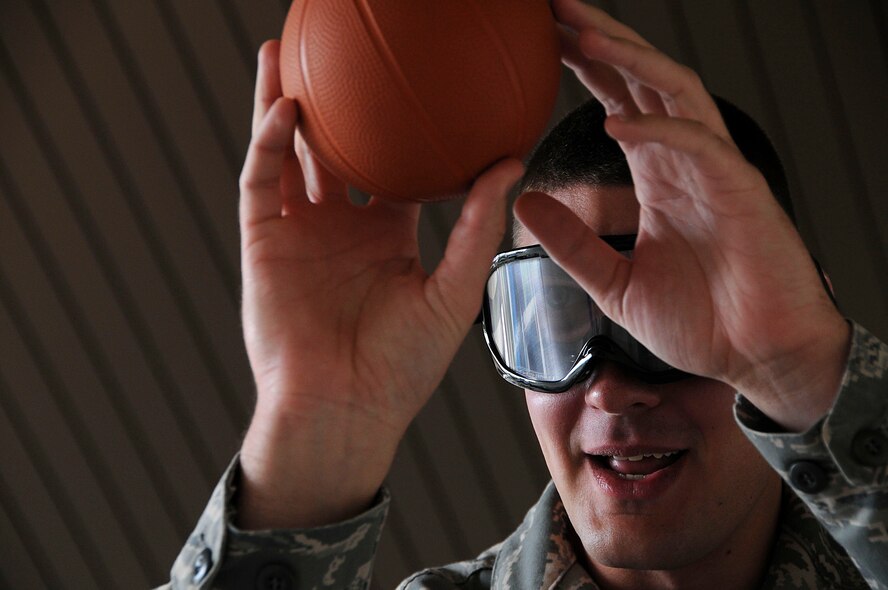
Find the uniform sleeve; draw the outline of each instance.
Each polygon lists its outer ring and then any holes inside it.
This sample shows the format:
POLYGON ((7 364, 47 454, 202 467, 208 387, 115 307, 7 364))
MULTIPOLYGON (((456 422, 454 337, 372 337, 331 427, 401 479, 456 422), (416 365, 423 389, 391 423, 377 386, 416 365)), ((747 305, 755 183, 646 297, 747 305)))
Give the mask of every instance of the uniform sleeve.
POLYGON ((234 515, 233 502, 239 475, 239 461, 236 456, 215 489, 196 527, 178 556, 171 570, 171 581, 157 590, 172 590, 270 588, 364 589, 369 586, 373 561, 390 501, 389 492, 384 489, 380 491, 371 508, 350 520, 331 525, 308 529, 241 531, 233 525, 234 515))
POLYGON ((769 463, 791 487, 848 553, 872 588, 888 589, 888 347, 860 326, 853 323, 852 344, 840 391, 829 413, 809 430, 801 434, 786 433, 740 395, 734 412, 741 428, 769 463))

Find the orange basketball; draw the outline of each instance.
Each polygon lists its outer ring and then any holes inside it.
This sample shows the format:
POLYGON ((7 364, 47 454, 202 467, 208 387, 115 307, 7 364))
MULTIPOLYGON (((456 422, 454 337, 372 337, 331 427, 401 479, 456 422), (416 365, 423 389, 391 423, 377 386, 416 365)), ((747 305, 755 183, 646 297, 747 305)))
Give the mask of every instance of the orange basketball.
POLYGON ((523 157, 532 148, 548 121, 558 90, 560 63, 557 30, 547 0, 295 0, 290 8, 282 35, 280 64, 284 96, 296 99, 300 108, 300 130, 308 145, 329 169, 347 183, 367 193, 394 200, 433 201, 462 194, 477 175, 503 157, 523 157))

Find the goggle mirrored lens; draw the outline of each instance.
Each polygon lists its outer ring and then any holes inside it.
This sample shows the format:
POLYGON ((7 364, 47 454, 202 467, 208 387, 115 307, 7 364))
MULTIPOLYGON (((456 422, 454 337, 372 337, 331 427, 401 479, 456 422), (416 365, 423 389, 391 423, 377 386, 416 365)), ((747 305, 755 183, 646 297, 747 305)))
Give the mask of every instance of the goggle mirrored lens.
POLYGON ((649 373, 675 371, 672 367, 653 355, 624 329, 607 318, 590 297, 568 274, 537 248, 530 257, 505 258, 504 262, 495 265, 487 284, 487 315, 485 322, 488 340, 506 369, 523 378, 535 382, 556 382, 565 380, 579 362, 589 362, 593 357, 608 358, 628 365, 634 370, 649 373))

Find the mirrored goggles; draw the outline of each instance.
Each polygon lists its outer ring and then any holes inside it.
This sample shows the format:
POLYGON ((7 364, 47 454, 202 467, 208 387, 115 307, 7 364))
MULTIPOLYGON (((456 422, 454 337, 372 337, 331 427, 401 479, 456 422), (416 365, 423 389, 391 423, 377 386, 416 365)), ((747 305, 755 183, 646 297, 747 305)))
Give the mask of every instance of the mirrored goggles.
MULTIPOLYGON (((510 251, 497 255, 493 262, 485 293, 482 320, 485 338, 497 369, 504 379, 516 386, 542 392, 562 392, 588 377, 599 362, 607 360, 618 363, 644 381, 660 383, 674 381, 690 376, 657 358, 624 329, 606 317, 588 294, 537 245, 510 251)), ((629 258, 635 242, 635 235, 601 236, 609 245, 629 258)))

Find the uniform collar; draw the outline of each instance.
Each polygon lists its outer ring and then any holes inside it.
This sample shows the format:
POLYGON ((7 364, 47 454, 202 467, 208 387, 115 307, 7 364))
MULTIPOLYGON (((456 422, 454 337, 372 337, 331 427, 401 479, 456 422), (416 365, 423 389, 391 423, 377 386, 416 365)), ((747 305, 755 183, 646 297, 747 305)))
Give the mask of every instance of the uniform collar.
MULTIPOLYGON (((491 589, 496 590, 600 590, 578 558, 572 540, 574 532, 554 483, 550 482, 537 503, 530 509, 521 525, 499 546, 491 577, 491 589)), ((787 590, 791 588, 828 589, 852 589, 868 587, 844 550, 831 537, 802 501, 788 488, 784 487, 777 534, 771 554, 768 572, 760 590, 787 590)))
POLYGON ((562 502, 554 485, 551 481, 545 489, 539 501, 529 511, 519 528, 502 543, 492 572, 491 588, 497 590, 530 590, 568 588, 598 590, 597 586, 579 562, 571 542, 572 528, 562 502))

